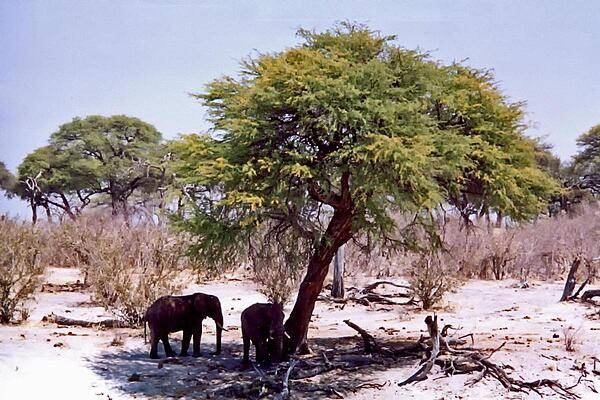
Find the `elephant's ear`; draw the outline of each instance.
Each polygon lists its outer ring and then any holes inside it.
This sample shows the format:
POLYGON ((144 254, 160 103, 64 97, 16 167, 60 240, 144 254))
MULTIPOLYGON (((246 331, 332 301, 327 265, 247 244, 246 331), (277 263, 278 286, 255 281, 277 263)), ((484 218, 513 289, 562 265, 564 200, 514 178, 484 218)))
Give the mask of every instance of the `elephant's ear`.
POLYGON ((204 295, 196 294, 193 299, 193 307, 195 312, 199 315, 205 315, 208 313, 210 306, 211 305, 207 304, 207 300, 204 295))

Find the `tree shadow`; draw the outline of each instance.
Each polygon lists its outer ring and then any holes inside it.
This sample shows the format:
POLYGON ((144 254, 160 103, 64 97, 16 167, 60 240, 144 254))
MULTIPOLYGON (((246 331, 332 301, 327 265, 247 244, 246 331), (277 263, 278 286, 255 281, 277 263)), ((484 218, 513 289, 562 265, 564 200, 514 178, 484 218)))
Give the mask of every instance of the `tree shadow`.
MULTIPOLYGON (((242 356, 242 343, 224 342, 221 355, 212 355, 213 345, 201 346, 202 356, 198 358, 188 357, 177 357, 155 360, 149 358, 146 346, 105 352, 87 360, 92 370, 111 386, 129 395, 162 398, 166 397, 191 399, 250 398, 269 398, 282 390, 284 377, 290 365, 290 361, 266 367, 244 369, 241 362, 242 356)), ((290 375, 290 388, 296 399, 330 396, 338 397, 371 385, 379 385, 384 382, 377 382, 378 373, 391 368, 414 366, 416 357, 410 355, 402 357, 387 357, 363 354, 361 338, 353 337, 317 338, 311 340, 312 354, 300 357, 290 375)), ((381 340, 381 345, 396 349, 408 344, 405 340, 381 340)))

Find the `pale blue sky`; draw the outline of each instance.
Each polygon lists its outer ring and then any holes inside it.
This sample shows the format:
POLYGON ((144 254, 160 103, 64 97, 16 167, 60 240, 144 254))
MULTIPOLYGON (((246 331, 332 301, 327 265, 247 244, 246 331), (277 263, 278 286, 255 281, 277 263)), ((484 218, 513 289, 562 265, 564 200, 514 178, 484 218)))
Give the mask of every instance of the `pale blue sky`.
MULTIPOLYGON (((0 158, 13 172, 26 154, 43 145, 58 126, 76 116, 123 114, 135 116, 153 124, 168 138, 180 133, 201 131, 207 128, 203 109, 186 93, 202 91, 204 84, 224 74, 235 74, 239 60, 256 50, 263 52, 276 51, 299 43, 295 33, 298 27, 325 29, 341 19, 362 22, 386 34, 396 34, 400 45, 432 51, 433 57, 447 62, 468 58, 468 65, 492 68, 505 93, 513 99, 526 101, 532 136, 547 135, 547 140, 555 146, 554 151, 564 159, 576 152, 575 137, 600 122, 600 1, 333 1, 178 1, 174 0, 104 1, 63 0, 57 1, 1 0, 0 5, 0 158)), ((24 206, 0 197, 0 212, 29 216, 24 206)))

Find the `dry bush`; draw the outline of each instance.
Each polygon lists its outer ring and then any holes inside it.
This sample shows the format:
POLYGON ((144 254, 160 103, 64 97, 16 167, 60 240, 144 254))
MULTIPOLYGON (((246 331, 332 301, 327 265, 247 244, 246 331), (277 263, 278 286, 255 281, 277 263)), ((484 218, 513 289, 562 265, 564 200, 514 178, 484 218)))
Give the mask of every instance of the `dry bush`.
POLYGON ((345 276, 355 278, 362 274, 366 274, 380 279, 399 275, 405 270, 405 266, 410 264, 410 259, 414 258, 405 253, 402 254, 390 251, 384 251, 376 247, 369 252, 365 252, 361 247, 354 242, 348 242, 345 246, 345 255, 344 268, 345 276))
POLYGON ((17 222, 3 217, 0 221, 0 323, 23 322, 29 315, 29 311, 25 305, 26 301, 32 298, 35 290, 39 284, 45 269, 40 256, 45 246, 45 234, 41 228, 36 228, 28 224, 17 222), (15 315, 20 317, 16 320, 15 315))
POLYGON ((531 277, 545 279, 556 279, 566 272, 575 258, 580 257, 586 261, 580 272, 579 281, 588 278, 592 281, 597 273, 598 263, 591 260, 600 256, 600 247, 596 245, 600 240, 600 214, 597 203, 591 203, 580 207, 580 213, 574 216, 562 215, 552 218, 542 216, 532 223, 512 224, 505 228, 490 228, 485 220, 475 220, 469 229, 464 229, 456 219, 448 218, 441 229, 444 233, 444 247, 458 266, 458 276, 465 278, 496 279, 515 278, 523 280, 531 277))
POLYGON ((552 218, 542 217, 533 223, 523 225, 516 230, 515 241, 520 244, 520 250, 517 261, 518 266, 525 269, 527 274, 547 280, 561 277, 569 268, 574 259, 580 256, 585 262, 586 267, 581 270, 579 280, 589 278, 593 281, 597 274, 597 264, 592 261, 600 256, 600 212, 598 203, 589 203, 581 206, 579 213, 573 216, 562 215, 552 218))
POLYGON ((184 237, 174 233, 163 227, 146 224, 131 227, 124 221, 114 219, 103 230, 103 234, 86 250, 88 255, 88 273, 95 300, 122 320, 131 325, 139 325, 148 306, 159 297, 179 291, 183 285, 179 278, 180 272, 189 267, 189 261, 185 254, 188 244, 184 237))
POLYGON ((254 274, 254 279, 259 285, 259 292, 265 295, 270 302, 278 302, 284 304, 291 299, 291 296, 297 288, 304 268, 310 256, 310 242, 296 235, 290 231, 280 231, 277 225, 266 225, 262 232, 252 238, 249 250, 250 260, 254 274))
POLYGON ((581 337, 582 329, 581 327, 577 328, 577 329, 571 326, 563 326, 563 334, 565 347, 565 351, 572 352, 576 350, 576 346, 582 343, 581 337))
POLYGON ((492 229, 483 228, 478 225, 474 225, 467 229, 461 229, 458 220, 449 220, 446 225, 443 245, 446 252, 458 267, 457 276, 468 279, 473 278, 502 280, 512 275, 519 246, 514 240, 515 234, 510 230, 496 228, 492 229))
POLYGON ((455 273, 448 262, 443 255, 437 254, 424 254, 420 258, 413 262, 409 268, 408 275, 408 280, 410 287, 409 291, 411 295, 416 297, 421 301, 423 309, 427 310, 443 299, 444 294, 455 289, 459 283, 454 277, 455 273))
POLYGON ((50 232, 49 239, 49 245, 44 255, 45 262, 48 266, 79 268, 84 275, 84 283, 88 283, 87 281, 90 264, 89 259, 91 250, 95 247, 96 243, 101 242, 103 237, 108 230, 112 229, 113 223, 113 218, 109 213, 98 212, 91 212, 81 215, 76 221, 66 220, 56 224, 49 224, 48 228, 50 232))

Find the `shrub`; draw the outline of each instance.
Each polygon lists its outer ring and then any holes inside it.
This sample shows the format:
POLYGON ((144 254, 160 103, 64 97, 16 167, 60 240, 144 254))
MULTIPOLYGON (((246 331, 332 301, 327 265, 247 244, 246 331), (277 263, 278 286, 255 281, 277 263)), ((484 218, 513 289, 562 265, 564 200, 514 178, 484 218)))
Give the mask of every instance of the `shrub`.
POLYGON ((410 265, 408 279, 410 287, 409 292, 421 301, 423 309, 427 310, 440 301, 445 293, 454 289, 459 282, 453 278, 454 275, 448 265, 439 254, 427 254, 422 256, 410 265))
POLYGON ((185 238, 170 231, 166 228, 147 224, 131 227, 124 221, 112 220, 111 227, 104 229, 104 233, 86 250, 89 256, 88 263, 89 282, 91 285, 95 300, 123 321, 131 325, 139 325, 148 306, 159 297, 177 292, 181 289, 182 284, 179 280, 179 273, 188 266, 188 260, 185 255, 187 246, 185 238))
POLYGON ((35 290, 39 284, 44 271, 44 266, 41 261, 41 254, 45 243, 43 230, 8 219, 4 218, 0 220, 0 323, 23 322, 29 315, 29 311, 25 305, 26 301, 32 298, 35 290), (15 319, 16 314, 19 318, 15 319))
POLYGON ((572 352, 576 350, 576 345, 581 344, 581 333, 582 327, 577 328, 577 329, 571 326, 563 326, 563 334, 564 338, 565 350, 569 352, 572 352))
POLYGON ((254 274, 254 279, 259 285, 259 291, 266 296, 269 301, 285 304, 297 288, 306 262, 310 256, 310 242, 289 232, 281 233, 277 230, 277 226, 266 226, 264 232, 252 238, 249 250, 250 258, 254 274))
POLYGON ((49 245, 44 255, 45 264, 57 267, 62 267, 79 268, 84 275, 84 283, 87 283, 90 266, 90 252, 94 250, 97 243, 104 243, 103 237, 111 233, 106 233, 114 228, 114 219, 110 214, 103 212, 89 212, 80 216, 74 221, 70 220, 62 221, 57 224, 49 224, 48 228, 50 232, 49 239, 49 245))

